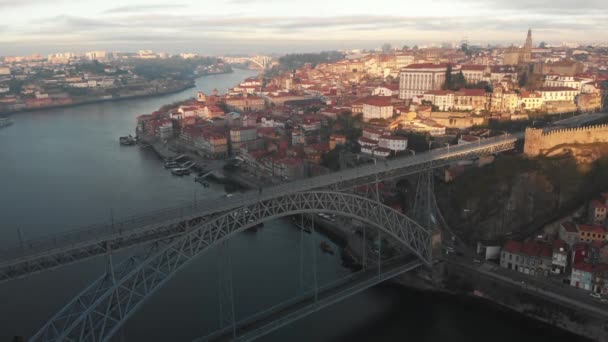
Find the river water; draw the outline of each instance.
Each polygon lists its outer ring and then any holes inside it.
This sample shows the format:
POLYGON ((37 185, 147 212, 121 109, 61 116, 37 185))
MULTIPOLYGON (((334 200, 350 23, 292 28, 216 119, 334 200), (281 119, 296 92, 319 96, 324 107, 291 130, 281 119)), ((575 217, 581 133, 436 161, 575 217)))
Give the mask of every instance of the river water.
MULTIPOLYGON (((75 107, 23 113, 12 116, 15 124, 0 131, 0 246, 17 244, 20 238, 28 239, 171 206, 194 199, 217 198, 224 196, 223 186, 215 184, 205 189, 194 182, 192 177, 175 177, 165 170, 153 151, 119 146, 117 138, 134 132, 135 116, 151 112, 162 105, 194 96, 197 89, 210 93, 215 88, 223 91, 256 72, 236 69, 234 73, 199 78, 194 89, 160 97, 100 103, 75 107)), ((510 341, 531 337, 543 341, 577 340, 568 334, 478 301, 417 292, 390 285, 381 285, 289 325, 262 339, 266 341, 468 341, 510 341)), ((218 325, 218 251, 212 251, 189 265, 165 285, 127 323, 115 339, 121 341, 188 341, 214 330, 218 325)), ((302 286, 300 279, 300 233, 286 221, 278 220, 268 223, 256 233, 245 233, 232 240, 227 247, 231 252, 237 317, 241 318, 289 298, 302 286)), ((104 270, 103 257, 90 260, 0 285, 0 341, 9 341, 13 335, 31 336, 49 318, 104 270)), ((304 286, 312 282, 312 250, 316 250, 318 281, 322 284, 349 274, 349 270, 342 266, 339 255, 322 254, 318 249, 319 241, 327 241, 337 250, 336 246, 324 236, 304 234, 305 253, 304 286)))

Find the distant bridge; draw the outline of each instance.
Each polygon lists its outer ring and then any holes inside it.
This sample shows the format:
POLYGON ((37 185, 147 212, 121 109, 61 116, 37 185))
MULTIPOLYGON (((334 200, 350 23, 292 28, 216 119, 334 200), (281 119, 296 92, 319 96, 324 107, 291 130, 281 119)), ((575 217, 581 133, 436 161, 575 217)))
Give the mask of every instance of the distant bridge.
POLYGON ((272 60, 272 57, 260 55, 250 57, 223 57, 221 58, 225 63, 234 64, 249 62, 254 64, 263 70, 267 69, 270 64, 272 60))

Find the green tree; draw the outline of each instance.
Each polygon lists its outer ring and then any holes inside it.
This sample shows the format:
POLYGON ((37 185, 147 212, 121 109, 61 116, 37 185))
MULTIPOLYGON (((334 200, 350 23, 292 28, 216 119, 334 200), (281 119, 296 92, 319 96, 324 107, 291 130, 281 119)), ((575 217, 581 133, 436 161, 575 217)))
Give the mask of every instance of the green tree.
POLYGON ((452 89, 453 84, 452 79, 452 68, 451 64, 448 64, 445 74, 445 79, 442 89, 446 90, 447 89, 452 89))
POLYGON ((520 87, 524 87, 528 82, 528 74, 529 73, 525 72, 519 77, 518 83, 520 87))
POLYGON ((453 90, 458 90, 462 88, 465 88, 466 84, 466 80, 462 72, 460 72, 458 73, 452 77, 452 85, 450 89, 453 90))
POLYGON ((403 45, 402 49, 405 50, 409 50, 410 47, 407 45, 403 45))
POLYGON ((542 49, 546 48, 547 45, 543 40, 539 45, 538 47, 540 48, 544 48, 542 49))
POLYGON ((387 42, 388 43, 384 43, 381 48, 384 53, 387 53, 391 51, 392 50, 392 46, 391 44, 387 42))
POLYGON ((412 49, 414 50, 418 50, 419 46, 418 48, 418 45, 414 45, 412 49))

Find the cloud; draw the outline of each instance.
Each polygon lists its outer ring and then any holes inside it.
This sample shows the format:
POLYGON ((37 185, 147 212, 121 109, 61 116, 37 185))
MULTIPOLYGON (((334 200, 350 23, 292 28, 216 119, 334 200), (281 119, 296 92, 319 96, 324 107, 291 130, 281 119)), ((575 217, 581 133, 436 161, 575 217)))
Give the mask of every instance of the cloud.
MULTIPOLYGON (((132 7, 120 7, 111 12, 125 14, 93 17, 61 15, 34 21, 16 31, 11 26, 11 35, 3 34, 0 43, 41 45, 45 41, 51 41, 57 46, 85 46, 92 49, 96 44, 117 48, 124 46, 155 47, 160 49, 164 46, 176 46, 180 44, 190 50, 196 49, 206 42, 214 41, 215 46, 227 46, 227 41, 238 42, 249 49, 255 48, 254 41, 269 41, 280 42, 286 51, 292 46, 291 42, 316 41, 332 42, 338 49, 344 41, 425 41, 444 41, 461 39, 465 31, 471 40, 480 39, 486 42, 523 42, 526 31, 532 20, 535 39, 548 41, 570 39, 574 37, 600 37, 602 31, 608 30, 608 14, 602 13, 588 16, 585 21, 577 17, 560 16, 514 15, 505 13, 499 17, 493 16, 394 16, 371 15, 311 16, 224 16, 203 17, 194 14, 184 15, 165 13, 146 13, 130 12, 132 7)), ((137 7, 141 10, 160 7, 151 6, 137 7)))
POLYGON ((135 13, 142 12, 146 12, 159 10, 163 10, 188 7, 183 4, 151 4, 149 5, 131 5, 112 8, 104 11, 103 13, 110 14, 135 13))
POLYGON ((577 1, 567 0, 511 0, 507 1, 501 0, 463 0, 464 2, 472 5, 480 9, 488 9, 496 14, 506 10, 519 15, 524 16, 532 14, 547 15, 577 15, 597 13, 608 10, 608 1, 604 0, 581 0, 577 1))

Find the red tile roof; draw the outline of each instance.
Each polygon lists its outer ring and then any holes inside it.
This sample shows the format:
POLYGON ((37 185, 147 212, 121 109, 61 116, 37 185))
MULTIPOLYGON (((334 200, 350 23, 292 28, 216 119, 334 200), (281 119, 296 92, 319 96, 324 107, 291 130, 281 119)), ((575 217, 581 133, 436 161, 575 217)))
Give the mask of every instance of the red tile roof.
POLYGON ((461 68, 461 70, 465 71, 466 70, 471 70, 482 71, 486 69, 486 66, 484 65, 462 65, 461 68))
POLYGON ((608 207, 603 203, 597 200, 593 200, 590 202, 590 206, 593 208, 604 208, 604 209, 608 207))
POLYGON ((485 89, 460 89, 456 95, 460 95, 458 93, 461 93, 466 96, 485 96, 486 94, 485 89))
POLYGON ((583 224, 579 225, 579 231, 584 232, 604 234, 606 234, 606 230, 604 227, 597 225, 592 225, 583 224))
POLYGON ((446 67, 451 64, 447 63, 436 63, 438 64, 432 63, 419 63, 415 64, 411 64, 405 67, 405 69, 443 69, 448 68, 446 67))
POLYGON ((608 264, 601 263, 597 264, 591 264, 583 261, 581 262, 577 262, 573 265, 573 269, 574 269, 591 273, 604 272, 608 272, 608 264))
POLYGON ((574 233, 578 233, 578 229, 576 225, 572 222, 570 221, 564 221, 566 222, 562 222, 561 225, 567 232, 574 233))
POLYGON ((366 100, 361 103, 365 104, 380 107, 384 107, 391 106, 391 103, 390 98, 383 96, 371 96, 364 99, 366 100))

